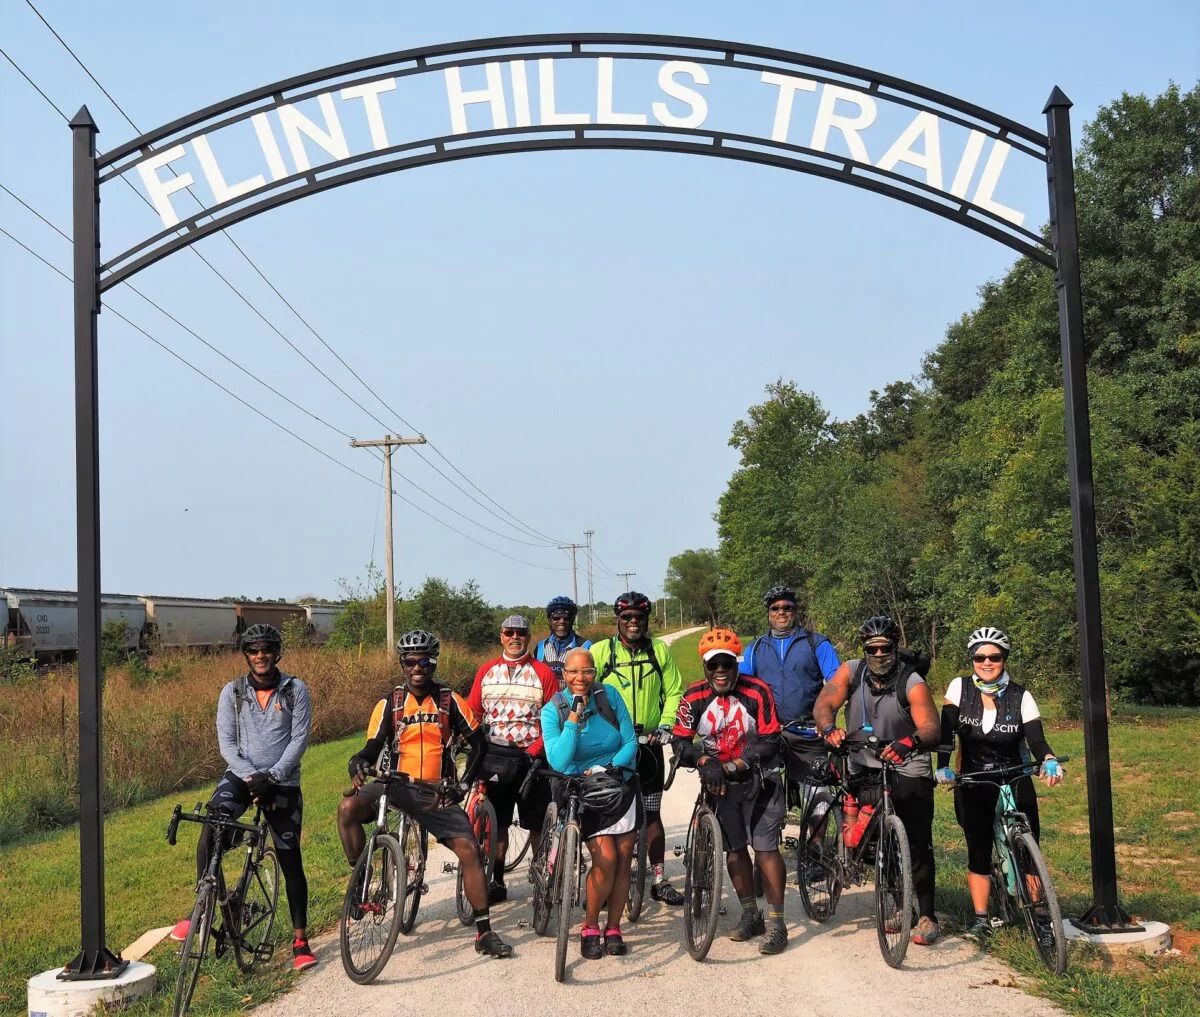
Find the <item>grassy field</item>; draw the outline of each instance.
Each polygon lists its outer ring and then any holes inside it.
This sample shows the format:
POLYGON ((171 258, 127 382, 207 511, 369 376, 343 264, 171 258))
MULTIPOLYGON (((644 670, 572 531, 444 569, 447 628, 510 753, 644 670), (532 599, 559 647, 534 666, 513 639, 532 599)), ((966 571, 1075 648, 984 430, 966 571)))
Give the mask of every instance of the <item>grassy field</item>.
MULTIPOLYGON (((1086 1017, 1195 1016, 1200 992, 1200 879, 1200 822, 1193 774, 1200 769, 1200 740, 1195 738, 1198 711, 1123 712, 1114 724, 1111 735, 1119 868, 1123 904, 1135 914, 1170 922, 1181 955, 1111 962, 1076 951, 1064 978, 1043 975, 1022 935, 1011 929, 996 936, 995 952, 1023 975, 1026 987, 1086 1017)), ((70 827, 0 848, 0 1014, 25 1013, 25 981, 31 974, 66 963, 78 948, 78 828, 70 827)), ((187 913, 192 895, 194 834, 182 830, 178 847, 168 848, 163 837, 171 806, 178 800, 190 807, 204 792, 180 793, 120 811, 106 822, 107 940, 119 950, 147 929, 170 924, 187 913)), ((310 883, 310 927, 314 932, 335 925, 347 873, 332 819, 345 782, 345 761, 359 742, 354 737, 311 747, 304 761, 306 867, 310 883)), ((1045 846, 1066 914, 1079 914, 1091 901, 1081 729, 1050 721, 1050 736, 1056 751, 1073 756, 1066 783, 1041 797, 1045 846)), ((284 990, 294 977, 281 958, 251 978, 240 977, 227 959, 205 969, 194 1013, 233 1014, 284 990)), ((962 923, 968 909, 964 885, 965 851, 948 795, 939 793, 935 833, 938 858, 938 905, 948 931, 962 923)), ((138 1013, 168 1013, 176 966, 171 950, 163 945, 152 954, 164 990, 138 1013)), ((676 657, 688 681, 700 676, 695 635, 675 644, 676 657)))

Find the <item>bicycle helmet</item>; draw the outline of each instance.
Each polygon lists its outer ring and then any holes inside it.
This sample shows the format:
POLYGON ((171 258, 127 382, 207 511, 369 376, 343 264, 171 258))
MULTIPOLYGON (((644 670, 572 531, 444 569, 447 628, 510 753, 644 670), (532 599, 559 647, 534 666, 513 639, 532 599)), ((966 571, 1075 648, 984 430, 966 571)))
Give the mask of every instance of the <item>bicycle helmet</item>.
POLYGON ((614 603, 614 614, 619 616, 624 611, 633 610, 648 616, 651 612, 652 605, 650 600, 646 595, 636 591, 629 591, 620 595, 614 603))
POLYGON ((719 654, 729 654, 738 657, 742 651, 742 646, 736 633, 729 629, 723 628, 717 628, 709 631, 702 636, 699 645, 699 653, 702 660, 706 660, 719 654))
POLYGON ((768 590, 763 597, 763 603, 764 607, 768 608, 773 604, 780 601, 789 601, 793 604, 797 603, 795 591, 788 587, 783 585, 776 585, 768 590))
POLYGON ((584 777, 580 786, 580 794, 581 802, 586 808, 601 814, 610 813, 620 806, 626 792, 626 787, 623 782, 608 772, 599 772, 584 777))
POLYGON ((440 641, 437 636, 430 632, 420 629, 414 629, 403 634, 396 643, 397 651, 401 657, 407 654, 415 654, 424 655, 436 661, 440 648, 440 641))
POLYGON ((250 626, 242 634, 240 640, 240 647, 244 651, 251 645, 264 643, 274 647, 277 654, 282 651, 282 635, 279 629, 269 624, 258 623, 250 626))
POLYGON ((967 640, 968 648, 968 653, 973 653, 978 645, 991 644, 998 646, 1006 656, 1011 651, 1011 644, 1008 636, 1002 629, 990 626, 982 626, 971 633, 967 640))
POLYGON ((572 622, 577 616, 578 612, 578 608, 576 604, 570 597, 564 596, 556 596, 550 600, 546 607, 546 613, 548 618, 557 612, 567 612, 572 622))
POLYGON ((860 641, 864 643, 870 640, 882 638, 898 643, 901 634, 899 626, 887 615, 877 615, 869 618, 860 626, 859 633, 860 641))

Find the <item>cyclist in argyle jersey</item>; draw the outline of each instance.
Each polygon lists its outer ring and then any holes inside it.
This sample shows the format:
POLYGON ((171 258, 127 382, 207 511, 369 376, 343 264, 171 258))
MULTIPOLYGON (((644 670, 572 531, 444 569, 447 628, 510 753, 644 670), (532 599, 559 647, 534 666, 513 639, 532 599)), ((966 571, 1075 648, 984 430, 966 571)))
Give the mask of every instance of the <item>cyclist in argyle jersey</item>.
POLYGON ((684 687, 682 676, 666 643, 647 632, 652 602, 642 593, 630 591, 618 597, 614 604, 618 632, 613 637, 594 643, 591 649, 598 672, 598 678, 623 699, 637 731, 651 736, 649 743, 639 747, 638 767, 643 796, 647 835, 647 857, 653 869, 652 899, 676 906, 684 903, 684 896, 668 882, 665 872, 665 833, 661 818, 661 805, 665 771, 662 745, 670 739, 684 687))

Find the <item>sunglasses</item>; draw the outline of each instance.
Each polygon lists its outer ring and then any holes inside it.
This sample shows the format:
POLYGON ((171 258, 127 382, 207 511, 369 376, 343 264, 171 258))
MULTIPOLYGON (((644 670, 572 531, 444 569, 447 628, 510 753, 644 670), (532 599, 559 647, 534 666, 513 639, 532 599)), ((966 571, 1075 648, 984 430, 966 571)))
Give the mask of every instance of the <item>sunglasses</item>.
POLYGON ((998 663, 1003 660, 1003 654, 975 654, 971 659, 976 663, 984 663, 982 662, 998 663))
POLYGON ((251 656, 270 654, 275 654, 277 651, 275 647, 271 645, 256 645, 245 648, 245 653, 251 656))
POLYGON ((720 655, 704 661, 705 670, 712 671, 723 669, 728 670, 736 668, 737 664, 736 658, 728 655, 720 655))
POLYGON ((628 623, 637 620, 644 621, 646 618, 646 614, 630 612, 628 613, 624 613, 618 616, 620 620, 628 623))
POLYGON ((549 615, 549 620, 562 620, 566 619, 569 620, 572 616, 567 612, 558 611, 549 615))
POLYGON ((414 668, 419 666, 425 668, 436 666, 436 659, 428 657, 414 657, 412 658, 404 658, 401 662, 404 667, 409 668, 414 668))
POLYGON ((520 629, 506 628, 502 630, 502 635, 507 638, 518 636, 524 637, 528 635, 528 629, 520 629))
POLYGON ((864 647, 864 651, 867 655, 884 656, 895 652, 896 648, 895 644, 881 644, 879 645, 870 645, 864 647))
POLYGON ((772 613, 779 613, 794 612, 796 609, 796 604, 785 603, 772 605, 767 609, 772 613))

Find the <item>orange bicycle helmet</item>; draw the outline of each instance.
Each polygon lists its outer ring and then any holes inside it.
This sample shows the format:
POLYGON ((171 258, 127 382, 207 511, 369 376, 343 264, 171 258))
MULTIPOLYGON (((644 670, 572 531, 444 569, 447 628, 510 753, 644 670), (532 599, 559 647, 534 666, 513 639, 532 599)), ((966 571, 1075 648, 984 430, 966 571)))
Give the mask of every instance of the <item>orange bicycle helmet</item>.
POLYGON ((730 654, 738 658, 742 651, 742 645, 736 633, 730 629, 722 628, 715 628, 704 634, 699 642, 699 654, 703 660, 707 660, 711 657, 718 654, 730 654))

